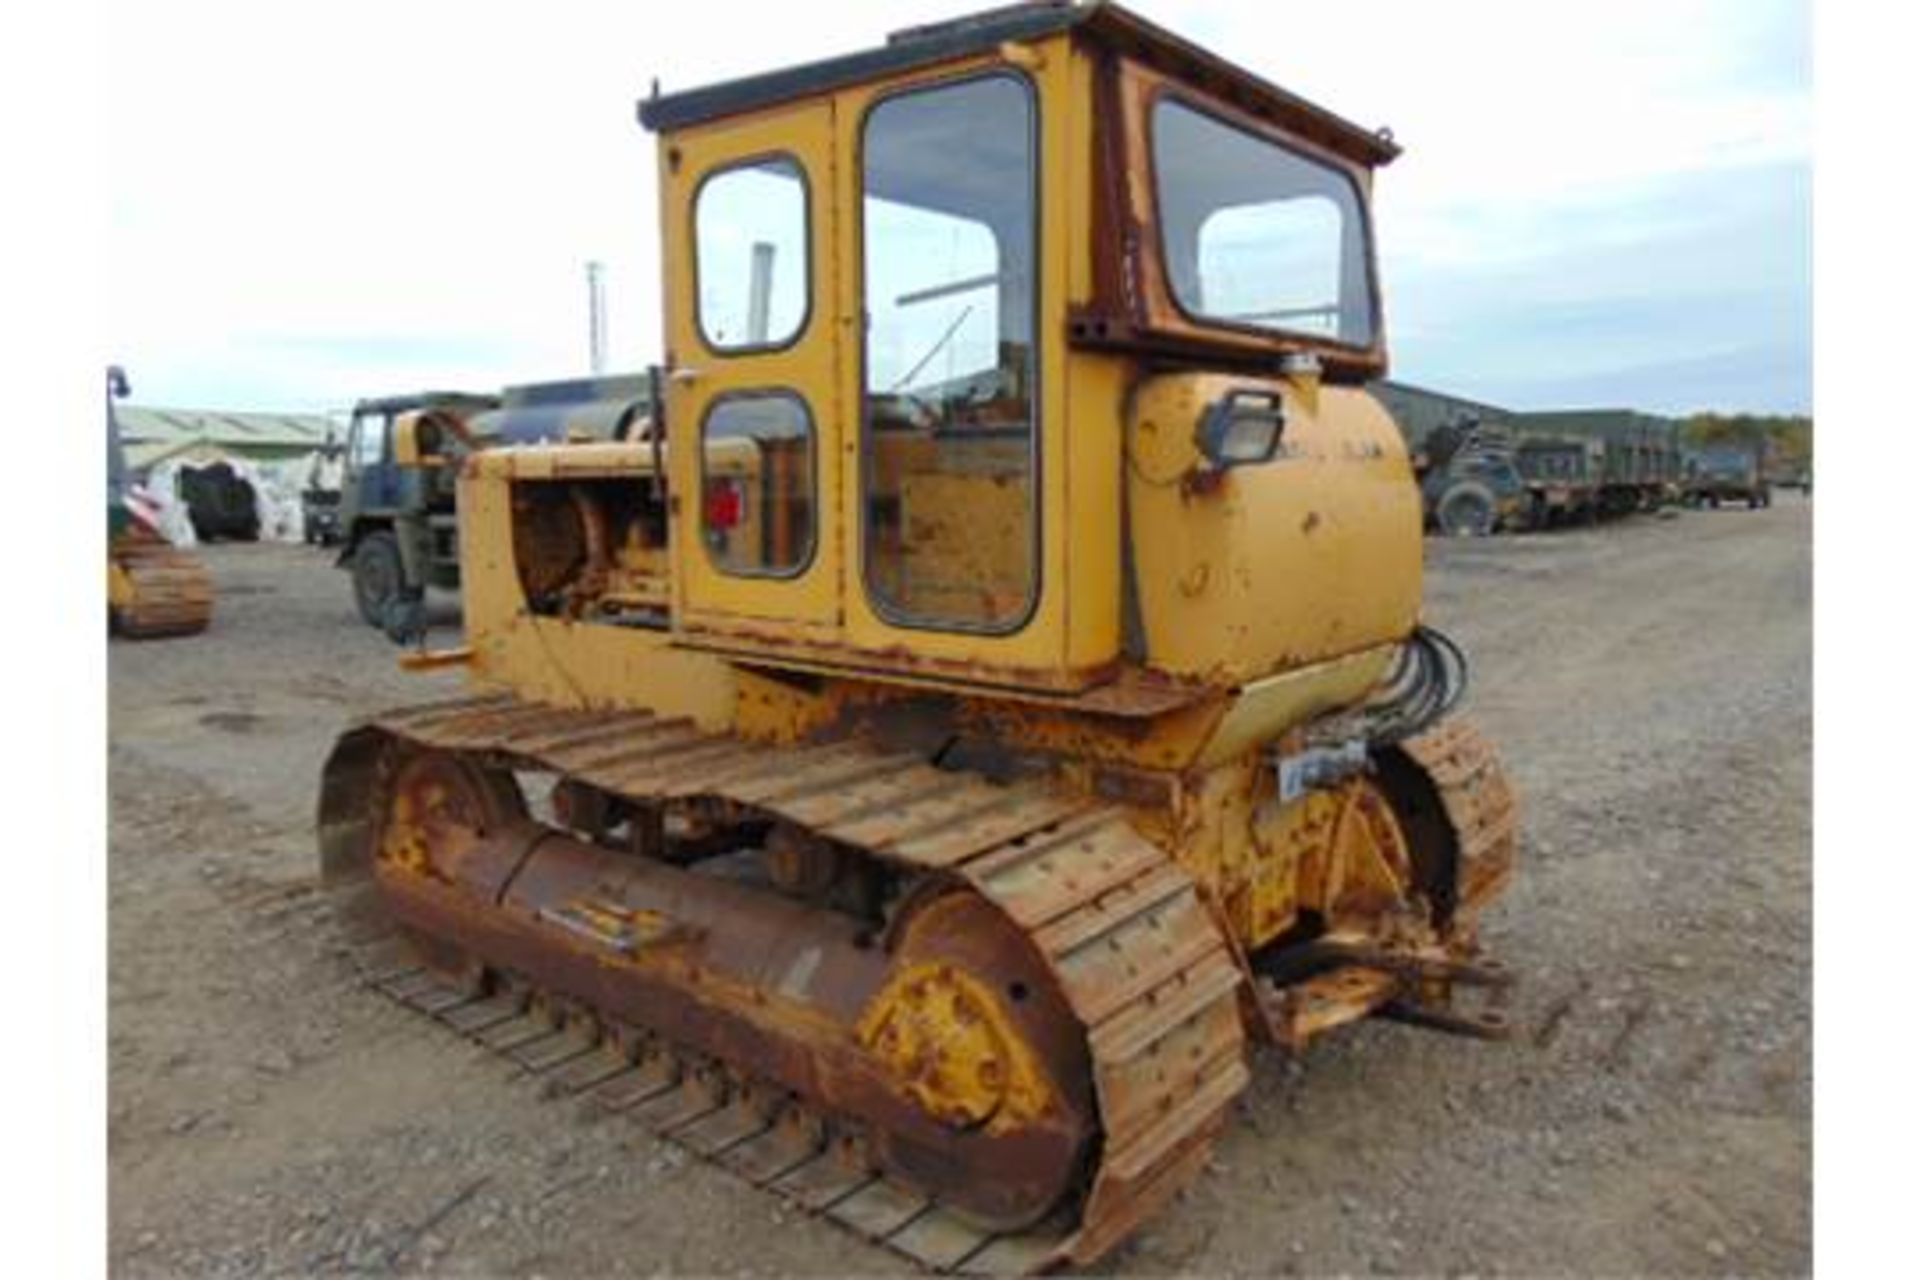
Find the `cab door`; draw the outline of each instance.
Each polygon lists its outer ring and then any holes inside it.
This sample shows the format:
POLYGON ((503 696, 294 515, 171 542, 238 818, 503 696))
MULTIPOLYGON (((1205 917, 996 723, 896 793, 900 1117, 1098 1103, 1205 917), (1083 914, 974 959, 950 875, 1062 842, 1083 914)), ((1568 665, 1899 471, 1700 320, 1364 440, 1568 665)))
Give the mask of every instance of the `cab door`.
POLYGON ((390 465, 389 433, 390 415, 382 410, 364 410, 354 417, 349 431, 342 485, 343 503, 349 505, 348 518, 390 511, 397 502, 397 494, 394 490, 394 468, 390 465))
POLYGON ((840 538, 833 516, 839 505, 842 442, 835 370, 840 338, 832 264, 832 108, 823 103, 674 136, 662 146, 662 178, 666 290, 668 466, 671 490, 678 626, 687 629, 819 642, 836 639, 840 625, 840 538))

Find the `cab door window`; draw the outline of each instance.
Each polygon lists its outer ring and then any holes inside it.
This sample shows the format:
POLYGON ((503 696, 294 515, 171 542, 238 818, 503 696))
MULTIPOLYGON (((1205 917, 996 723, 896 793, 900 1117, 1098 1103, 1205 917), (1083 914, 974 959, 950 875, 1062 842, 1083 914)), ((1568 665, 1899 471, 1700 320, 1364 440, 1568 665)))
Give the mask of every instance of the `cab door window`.
POLYGON ((349 452, 350 460, 356 470, 378 465, 384 459, 387 420, 385 415, 368 414, 357 418, 353 424, 352 441, 349 452))
POLYGON ((795 576, 811 561, 815 544, 815 472, 813 423, 804 401, 788 391, 731 394, 714 402, 702 426, 702 534, 708 552, 718 567, 732 574, 778 577, 795 576))
POLYGON ((862 520, 866 587, 878 613, 896 625, 997 632, 1016 630, 1030 616, 1037 596, 1035 270, 1036 244, 1035 110, 1030 86, 1015 75, 996 73, 886 97, 869 110, 861 132, 863 281, 865 315, 862 520))
POLYGON ((780 348, 793 342, 804 328, 809 310, 809 286, 807 192, 801 168, 792 158, 777 156, 733 165, 705 177, 695 198, 697 318, 703 339, 716 352, 733 353, 780 348))

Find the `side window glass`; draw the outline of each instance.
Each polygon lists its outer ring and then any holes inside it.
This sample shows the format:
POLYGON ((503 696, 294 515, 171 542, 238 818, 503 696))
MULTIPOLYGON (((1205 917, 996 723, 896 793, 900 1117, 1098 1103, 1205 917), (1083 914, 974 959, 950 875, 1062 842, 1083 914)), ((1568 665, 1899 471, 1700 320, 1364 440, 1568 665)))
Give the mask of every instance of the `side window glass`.
POLYGON ((1340 208, 1327 196, 1309 195, 1286 200, 1222 207, 1204 219, 1197 234, 1198 286, 1192 305, 1206 314, 1243 323, 1316 334, 1339 340, 1341 317, 1339 302, 1344 220, 1340 208))
POLYGON ((356 419, 354 423, 351 456, 355 469, 362 469, 380 464, 384 455, 386 418, 382 415, 368 415, 356 419))
POLYGON ((724 397, 713 403, 702 428, 702 539, 717 567, 742 576, 797 576, 811 560, 815 543, 815 475, 813 422, 803 400, 788 391, 774 391, 724 397))
POLYGON ((697 313, 702 336, 710 348, 723 352, 785 346, 797 337, 807 321, 809 290, 807 194, 802 171, 792 159, 774 157, 715 172, 703 180, 696 199, 695 218, 697 313))

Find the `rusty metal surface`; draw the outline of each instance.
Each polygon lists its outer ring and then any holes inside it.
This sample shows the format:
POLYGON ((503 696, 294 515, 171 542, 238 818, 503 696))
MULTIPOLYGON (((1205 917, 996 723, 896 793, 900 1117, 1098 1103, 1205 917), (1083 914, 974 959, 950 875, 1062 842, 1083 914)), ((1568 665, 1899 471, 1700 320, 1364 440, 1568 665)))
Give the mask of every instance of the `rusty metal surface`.
POLYGON ((131 638, 150 638, 197 633, 210 624, 214 605, 214 590, 211 576, 199 558, 162 542, 120 538, 110 544, 110 562, 125 574, 129 587, 129 596, 112 610, 115 629, 131 638))
MULTIPOLYGON (((639 1091, 625 1105, 698 1151, 936 1269, 1030 1270, 1097 1259, 1199 1172, 1229 1105, 1248 1080, 1239 1004, 1240 970, 1218 925, 1172 857, 1135 832, 1118 809, 1029 787, 1001 787, 857 743, 781 748, 689 732, 682 722, 487 700, 380 718, 361 731, 410 749, 442 748, 481 762, 586 780, 637 804, 715 799, 829 834, 879 860, 973 891, 1029 946, 1066 1011, 1050 1020, 1071 1039, 1100 1135, 1064 1213, 1036 1227, 996 1231, 953 1214, 911 1174, 883 1173, 794 1136, 842 1127, 880 1128, 901 1171, 960 1157, 967 1146, 899 1099, 860 1097, 861 1113, 846 1115, 819 1086, 827 1042, 766 1027, 750 1037, 641 964, 614 975, 605 959, 562 960, 529 923, 528 905, 604 890, 608 868, 590 847, 556 835, 541 839, 505 892, 509 909, 459 910, 457 919, 409 888, 391 896, 405 925, 431 936, 457 936, 488 962, 626 1026, 641 1025, 673 1054, 693 1054, 675 1079, 701 1062, 724 1063, 729 1076, 782 1102, 758 1114, 731 1105, 728 1093, 617 1070, 609 1077, 604 1046, 538 1011, 473 991, 408 1002, 538 1072, 592 1064, 598 1092, 639 1091)), ((700 893, 728 900, 703 915, 701 928, 806 939, 808 928, 753 921, 800 908, 701 880, 700 893)), ((654 885, 634 901, 686 900, 670 879, 688 872, 627 862, 619 873, 654 885)), ((745 989, 777 991, 784 957, 732 977, 745 989)), ((763 959, 765 948, 727 943, 714 952, 763 959)), ((1068 1130, 1060 1159, 1077 1149, 1068 1130)))
POLYGON ((1459 888, 1457 915, 1460 926, 1470 932, 1477 912, 1504 888, 1513 874, 1518 840, 1519 810, 1514 790, 1490 742, 1466 719, 1453 717, 1401 744, 1406 753, 1424 770, 1436 788, 1455 837, 1459 888))

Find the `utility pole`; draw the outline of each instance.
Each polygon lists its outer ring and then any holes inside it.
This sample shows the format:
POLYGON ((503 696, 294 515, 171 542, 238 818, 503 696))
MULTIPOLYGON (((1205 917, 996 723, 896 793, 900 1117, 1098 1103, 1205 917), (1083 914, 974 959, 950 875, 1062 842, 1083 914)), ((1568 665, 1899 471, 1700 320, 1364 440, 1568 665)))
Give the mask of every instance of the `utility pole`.
POLYGON ((604 376, 606 368, 606 346, 604 270, 603 264, 596 260, 587 262, 586 270, 589 298, 589 334, 591 371, 594 377, 604 376))

